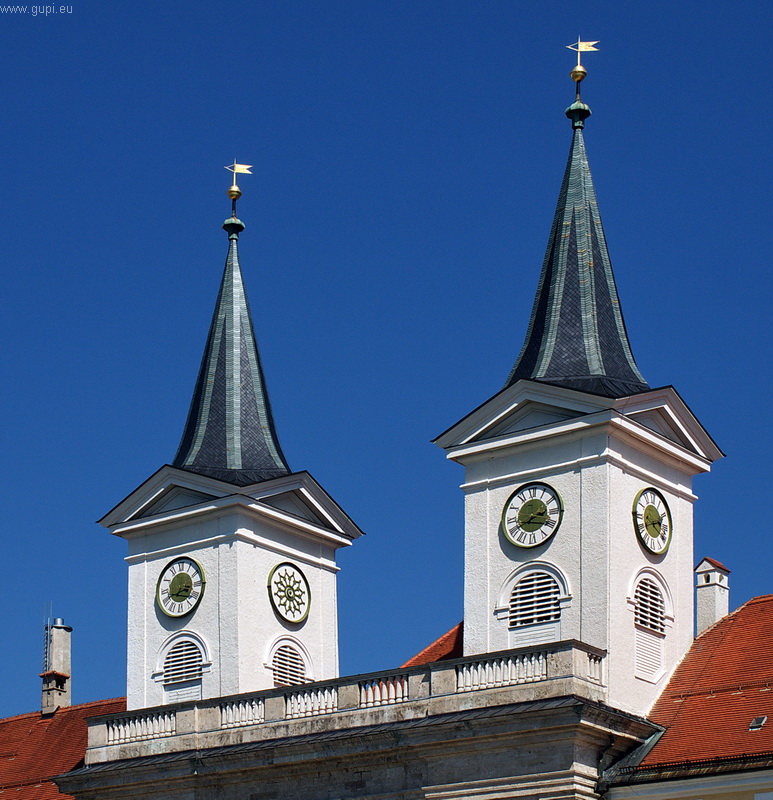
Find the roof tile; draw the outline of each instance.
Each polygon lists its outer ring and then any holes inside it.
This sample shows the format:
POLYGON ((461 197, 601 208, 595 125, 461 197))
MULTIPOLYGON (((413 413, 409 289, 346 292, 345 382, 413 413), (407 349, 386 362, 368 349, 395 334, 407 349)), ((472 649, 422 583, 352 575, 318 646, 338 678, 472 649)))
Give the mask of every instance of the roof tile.
POLYGON ((642 762, 643 767, 674 762, 734 757, 773 752, 773 594, 754 598, 701 634, 677 669, 649 717, 666 728, 666 732, 642 762), (759 730, 749 731, 751 720, 760 716, 769 716, 769 721, 759 730))
POLYGON ((401 668, 417 666, 463 656, 463 623, 462 621, 446 633, 403 664, 401 668))
POLYGON ((76 705, 59 709, 52 714, 30 713, 0 720, 0 789, 14 789, 13 797, 17 800, 46 800, 70 796, 61 794, 51 778, 82 764, 87 744, 87 718, 103 714, 117 713, 125 709, 125 700, 121 698, 76 705))

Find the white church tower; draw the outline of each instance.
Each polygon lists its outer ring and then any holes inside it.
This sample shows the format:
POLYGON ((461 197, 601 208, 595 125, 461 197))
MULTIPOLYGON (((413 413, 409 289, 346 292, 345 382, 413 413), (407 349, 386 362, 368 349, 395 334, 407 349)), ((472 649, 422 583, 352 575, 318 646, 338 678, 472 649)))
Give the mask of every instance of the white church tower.
POLYGON ((582 131, 591 109, 580 100, 580 84, 587 71, 579 65, 571 72, 577 88, 576 101, 565 111, 573 126, 573 139, 525 341, 505 388, 435 440, 465 469, 465 559, 464 654, 469 655, 575 639, 599 649, 609 704, 641 715, 647 712, 693 640, 693 580, 692 479, 723 455, 672 386, 650 389, 635 363, 624 324, 585 149, 582 131))
MULTIPOLYGON (((292 472, 283 455, 274 424, 239 264, 238 239, 245 226, 236 216, 236 200, 242 195, 233 176, 231 217, 222 225, 230 238, 226 265, 184 433, 174 463, 163 467, 100 521, 114 534, 126 538, 129 549, 127 704, 129 710, 189 700, 217 697, 338 677, 336 578, 336 551, 362 534, 358 528, 307 471, 292 472)), ((233 164, 232 172, 244 172, 244 165, 233 164)))

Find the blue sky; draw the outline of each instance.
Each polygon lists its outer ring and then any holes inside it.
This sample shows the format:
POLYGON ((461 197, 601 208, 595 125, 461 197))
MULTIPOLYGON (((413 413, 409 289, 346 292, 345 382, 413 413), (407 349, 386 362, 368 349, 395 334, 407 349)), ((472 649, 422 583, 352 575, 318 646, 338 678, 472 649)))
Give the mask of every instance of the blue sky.
POLYGON ((769 4, 471 1, 402 0, 112 3, 72 0, 70 14, 0 13, 2 135, 0 248, 3 253, 3 575, 0 599, 6 622, 6 655, 0 663, 0 716, 38 708, 43 607, 74 625, 74 694, 78 702, 123 694, 125 652, 125 545, 93 522, 176 453, 226 253, 227 174, 222 167, 234 158, 256 165, 239 205, 242 263, 280 438, 292 468, 309 470, 369 535, 340 556, 339 592, 341 669, 348 674, 396 666, 462 617, 462 474, 429 440, 501 388, 523 340, 571 135, 563 110, 572 100, 570 44, 578 35, 602 42, 588 58, 583 98, 592 108, 586 143, 629 333, 638 364, 651 385, 673 384, 729 457, 696 482, 696 558, 708 554, 731 566, 732 606, 773 589, 770 571, 770 195, 769 4))

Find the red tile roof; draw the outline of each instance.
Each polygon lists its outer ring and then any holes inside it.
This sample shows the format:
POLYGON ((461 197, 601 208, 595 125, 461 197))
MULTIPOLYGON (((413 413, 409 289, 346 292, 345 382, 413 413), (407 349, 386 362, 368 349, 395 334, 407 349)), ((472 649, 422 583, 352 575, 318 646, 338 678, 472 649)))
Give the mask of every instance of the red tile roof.
POLYGON ((650 715, 650 719, 668 729, 641 763, 643 767, 676 762, 737 758, 773 752, 773 594, 754 598, 701 634, 677 669, 650 715), (767 716, 768 720, 760 730, 749 731, 753 718, 767 716))
POLYGON ((125 700, 121 698, 87 703, 59 709, 54 714, 44 715, 38 712, 0 719, 0 793, 8 789, 13 789, 13 800, 60 800, 71 796, 61 794, 50 778, 82 765, 87 743, 87 729, 86 718, 103 714, 117 713, 125 709, 125 700))
POLYGON ((463 623, 462 621, 446 633, 403 664, 402 667, 411 667, 448 659, 460 657, 463 655, 463 623))
POLYGON ((705 557, 696 565, 695 570, 702 563, 705 561, 717 568, 729 573, 732 571, 717 560, 709 557, 705 557))

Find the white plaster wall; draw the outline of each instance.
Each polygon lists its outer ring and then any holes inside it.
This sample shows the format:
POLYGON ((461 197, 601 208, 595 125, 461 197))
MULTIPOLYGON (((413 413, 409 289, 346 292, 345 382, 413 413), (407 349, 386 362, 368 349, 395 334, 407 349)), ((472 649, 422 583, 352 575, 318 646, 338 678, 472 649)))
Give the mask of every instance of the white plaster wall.
POLYGON ((609 444, 615 461, 609 467, 611 555, 609 592, 610 606, 607 669, 610 704, 638 714, 646 714, 665 686, 673 670, 691 645, 693 637, 693 606, 692 573, 693 545, 691 477, 670 464, 665 463, 627 443, 612 439, 609 444), (664 644, 664 669, 659 679, 654 683, 635 677, 635 631, 632 599, 634 577, 644 568, 650 568, 661 577, 669 590, 672 606, 673 622, 667 622, 664 644), (632 507, 636 493, 651 485, 663 494, 671 510, 673 529, 669 549, 665 555, 654 555, 641 546, 633 526, 632 507))
POLYGON ((691 474, 632 440, 610 437, 608 428, 593 428, 562 437, 469 458, 465 466, 465 656, 510 648, 506 614, 497 619, 494 613, 503 583, 520 565, 536 560, 554 565, 567 579, 571 601, 563 607, 559 639, 574 638, 607 651, 606 671, 610 704, 641 715, 647 712, 693 640, 693 563, 691 474), (656 570, 670 590, 674 620, 665 637, 664 671, 656 684, 634 677, 635 631, 632 606, 628 601, 633 577, 645 566, 656 570), (506 501, 521 484, 538 479, 552 485, 562 497, 565 512, 558 532, 543 546, 525 549, 513 546, 500 531, 501 514, 506 501), (633 526, 632 507, 637 492, 650 485, 664 493, 672 513, 673 533, 668 553, 655 557, 640 545, 633 526))
POLYGON ((216 512, 205 517, 164 528, 158 526, 129 540, 129 577, 127 703, 129 709, 161 705, 164 701, 163 685, 151 677, 156 670, 159 651, 172 632, 185 630, 196 633, 206 644, 212 665, 202 678, 202 698, 211 698, 272 687, 273 675, 264 665, 272 642, 285 633, 300 641, 312 657, 314 679, 336 678, 338 673, 335 554, 333 548, 240 511, 216 512), (196 611, 176 620, 160 612, 154 599, 158 577, 168 562, 185 554, 201 563, 208 583, 196 611), (300 567, 310 584, 312 599, 309 617, 299 626, 282 622, 270 606, 267 587, 268 574, 274 566, 287 560, 300 567))
POLYGON ((169 636, 176 631, 193 630, 205 641, 213 668, 203 676, 202 691, 204 697, 217 696, 222 680, 219 664, 221 660, 221 625, 226 631, 234 625, 228 618, 228 613, 218 614, 219 597, 233 576, 228 574, 227 564, 221 569, 220 538, 230 532, 229 518, 210 518, 188 526, 185 536, 189 541, 181 547, 182 531, 178 529, 160 531, 138 537, 130 541, 127 673, 127 707, 131 709, 159 705, 164 702, 163 685, 152 678, 160 649, 169 636), (170 618, 160 611, 155 601, 156 588, 159 575, 168 562, 184 554, 201 563, 207 582, 201 601, 193 613, 181 618, 170 618))
POLYGON ((466 472, 465 569, 465 655, 508 649, 509 645, 507 620, 494 618, 494 610, 504 582, 519 566, 534 561, 548 562, 556 567, 566 579, 571 600, 562 610, 560 639, 576 638, 598 646, 603 639, 603 612, 607 600, 602 588, 606 579, 605 535, 594 537, 591 546, 581 540, 583 514, 593 507, 601 510, 600 519, 605 519, 606 498, 604 466, 600 458, 605 442, 604 436, 581 437, 575 435, 550 444, 521 447, 499 458, 470 463, 466 472), (547 543, 535 548, 517 548, 502 534, 500 525, 503 506, 521 484, 535 480, 547 482, 560 494, 565 509, 559 530, 547 543), (583 607, 593 610, 593 614, 580 614, 583 607))
POLYGON ((270 647, 280 638, 288 637, 301 643, 311 659, 310 671, 313 678, 317 680, 338 677, 336 590, 336 571, 333 549, 304 541, 293 556, 284 551, 289 543, 286 534, 278 531, 277 538, 282 540, 283 547, 281 552, 265 548, 258 548, 247 542, 238 542, 239 582, 246 590, 248 601, 240 604, 238 611, 241 648, 238 654, 238 692, 255 691, 273 687, 273 676, 268 663, 270 647), (275 613, 271 604, 267 587, 267 579, 272 569, 282 562, 291 562, 301 569, 310 586, 311 602, 308 617, 300 624, 287 623, 275 613))
POLYGON ((697 577, 696 592, 697 614, 696 612, 697 634, 701 633, 729 613, 729 591, 726 577, 717 572, 705 573, 699 573, 697 577), (706 582, 707 573, 710 581, 706 582), (720 579, 724 581, 720 584, 720 579))

